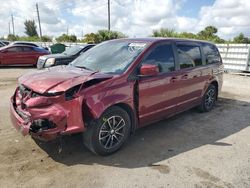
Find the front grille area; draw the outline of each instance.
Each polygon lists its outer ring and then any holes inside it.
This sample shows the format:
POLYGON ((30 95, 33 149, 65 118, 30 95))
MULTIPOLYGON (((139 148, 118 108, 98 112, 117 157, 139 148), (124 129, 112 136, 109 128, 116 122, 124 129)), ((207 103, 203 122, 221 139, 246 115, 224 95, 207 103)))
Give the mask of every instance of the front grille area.
POLYGON ((30 127, 30 132, 36 133, 44 131, 50 129, 56 128, 56 126, 53 122, 48 120, 49 119, 37 119, 39 120, 34 120, 30 127))

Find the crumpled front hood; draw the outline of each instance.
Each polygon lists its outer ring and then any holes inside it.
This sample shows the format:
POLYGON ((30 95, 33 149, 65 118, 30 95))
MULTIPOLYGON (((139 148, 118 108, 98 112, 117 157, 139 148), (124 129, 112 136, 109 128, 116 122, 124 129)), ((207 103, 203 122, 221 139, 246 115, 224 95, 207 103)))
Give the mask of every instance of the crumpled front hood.
POLYGON ((85 69, 77 68, 70 66, 57 66, 43 71, 39 71, 32 73, 26 74, 19 78, 19 83, 22 84, 36 92, 41 93, 52 92, 50 93, 66 91, 68 89, 76 85, 81 84, 87 81, 94 79, 107 79, 112 77, 112 75, 89 71, 85 69))

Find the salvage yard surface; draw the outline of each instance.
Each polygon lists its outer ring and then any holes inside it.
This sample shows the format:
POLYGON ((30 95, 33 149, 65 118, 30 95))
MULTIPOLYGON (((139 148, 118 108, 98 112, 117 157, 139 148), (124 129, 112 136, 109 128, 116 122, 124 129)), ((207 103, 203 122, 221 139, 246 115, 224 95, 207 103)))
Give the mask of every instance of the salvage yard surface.
POLYGON ((33 140, 28 136, 23 138, 12 126, 9 119, 9 99, 16 87, 18 77, 24 73, 37 70, 30 68, 24 68, 12 67, 10 68, 0 68, 0 176, 0 187, 94 187, 194 187, 229 187, 242 188, 250 186, 250 77, 225 74, 223 88, 216 106, 212 112, 206 113, 199 113, 194 109, 188 111, 171 118, 138 130, 121 150, 111 156, 103 157, 94 155, 85 148, 82 143, 81 135, 68 136, 63 138, 62 151, 59 153, 59 140, 51 143, 45 143, 33 140))

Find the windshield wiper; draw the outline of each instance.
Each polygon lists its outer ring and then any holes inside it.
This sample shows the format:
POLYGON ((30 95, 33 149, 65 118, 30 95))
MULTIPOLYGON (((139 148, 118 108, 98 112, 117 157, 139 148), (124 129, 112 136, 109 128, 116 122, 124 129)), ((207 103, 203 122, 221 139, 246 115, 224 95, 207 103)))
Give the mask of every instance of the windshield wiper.
POLYGON ((93 72, 95 71, 91 69, 84 66, 76 66, 74 67, 85 69, 90 71, 94 71, 93 72))

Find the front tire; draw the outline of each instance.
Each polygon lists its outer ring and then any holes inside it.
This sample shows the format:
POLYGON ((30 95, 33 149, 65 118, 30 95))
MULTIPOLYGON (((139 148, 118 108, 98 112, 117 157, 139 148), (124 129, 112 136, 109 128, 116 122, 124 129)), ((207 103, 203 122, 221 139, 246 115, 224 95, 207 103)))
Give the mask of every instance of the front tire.
POLYGON ((207 89, 202 98, 202 101, 199 107, 199 110, 202 112, 208 112, 212 110, 215 104, 217 97, 217 90, 216 88, 212 83, 207 89))
POLYGON ((106 110, 102 115, 96 122, 95 124, 91 124, 86 131, 83 136, 84 143, 87 148, 93 152, 100 155, 108 155, 115 152, 115 151, 119 150, 128 138, 130 134, 131 126, 131 121, 130 117, 126 111, 121 108, 117 106, 113 106, 106 110))

